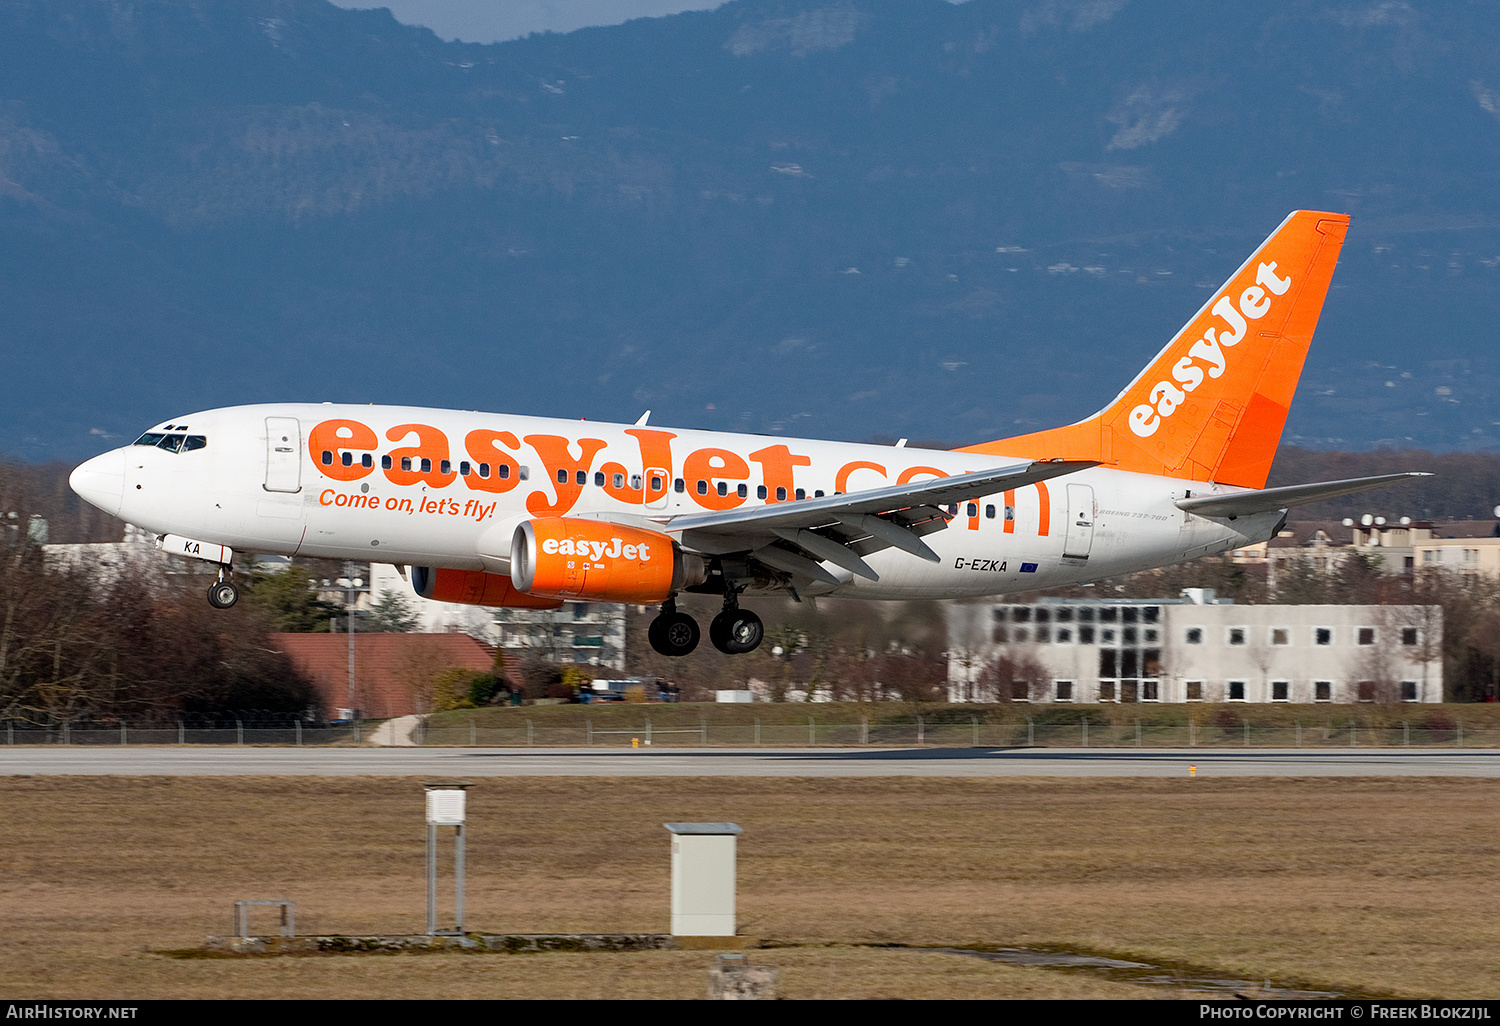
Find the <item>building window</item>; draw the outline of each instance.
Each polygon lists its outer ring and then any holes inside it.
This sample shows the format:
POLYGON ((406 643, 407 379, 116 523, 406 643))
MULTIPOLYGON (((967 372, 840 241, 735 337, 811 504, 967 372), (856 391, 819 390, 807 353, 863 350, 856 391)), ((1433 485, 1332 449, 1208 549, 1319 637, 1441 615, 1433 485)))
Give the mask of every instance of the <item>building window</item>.
POLYGON ((1246 642, 1246 629, 1242 627, 1230 627, 1228 630, 1228 644, 1231 646, 1243 646, 1246 642))
POLYGON ((1331 628, 1323 627, 1315 628, 1315 644, 1319 646, 1328 646, 1332 644, 1333 632, 1331 628))
POLYGON ((1376 636, 1375 628, 1371 627, 1359 627, 1357 633, 1357 643, 1362 646, 1367 646, 1375 644, 1376 636))
POLYGON ((1406 627, 1401 629, 1401 645, 1409 647, 1417 645, 1419 636, 1417 627, 1406 627))
POLYGON ((1099 698, 1100 702, 1112 702, 1116 701, 1116 683, 1111 679, 1106 681, 1101 681, 1099 685, 1099 698))
POLYGON ((1073 702, 1073 688, 1074 682, 1070 680, 1056 680, 1054 683, 1054 700, 1057 702, 1073 702))
POLYGON ((1144 702, 1155 702, 1159 701, 1159 682, 1156 680, 1142 680, 1140 688, 1140 699, 1144 702))
POLYGON ((1017 642, 1026 642, 1028 639, 1028 634, 1026 628, 1016 627, 1012 629, 1012 641, 1017 642))
POLYGON ((1228 681, 1228 700, 1240 702, 1246 701, 1245 681, 1228 681))
POLYGON ((1419 683, 1416 681, 1402 681, 1400 686, 1401 690, 1401 701, 1406 702, 1415 702, 1419 701, 1419 683))
POLYGON ((1008 640, 1007 629, 1004 625, 994 627, 992 638, 995 644, 1006 644, 1008 640))
POLYGON ((1006 621, 1007 617, 1007 611, 1005 607, 995 607, 992 612, 992 617, 996 623, 1002 623, 1006 621))
POLYGON ((1203 682, 1196 680, 1184 681, 1185 689, 1185 701, 1203 701, 1203 682))
POLYGON ((1331 701, 1331 696, 1332 682, 1324 680, 1314 682, 1314 700, 1317 702, 1327 702, 1331 701))
POLYGON ((1093 626, 1084 625, 1079 627, 1079 644, 1093 644, 1095 639, 1094 635, 1095 629, 1093 626))
POLYGON ((1060 627, 1056 629, 1055 638, 1055 643, 1060 644, 1066 644, 1071 643, 1072 639, 1070 628, 1060 627))
POLYGON ((1190 627, 1186 629, 1185 638, 1185 644, 1196 645, 1202 644, 1203 636, 1203 629, 1200 627, 1190 627))
POLYGON ((1374 702, 1376 697, 1376 682, 1372 681, 1361 681, 1357 683, 1357 696, 1359 702, 1374 702))
POLYGON ((1039 626, 1035 628, 1034 639, 1037 643, 1048 643, 1050 640, 1050 628, 1046 626, 1039 626))
POLYGON ((1272 702, 1285 702, 1289 701, 1289 682, 1285 681, 1272 681, 1272 702))
POLYGON ((1270 643, 1274 646, 1286 646, 1290 644, 1290 631, 1286 628, 1271 628, 1270 643))

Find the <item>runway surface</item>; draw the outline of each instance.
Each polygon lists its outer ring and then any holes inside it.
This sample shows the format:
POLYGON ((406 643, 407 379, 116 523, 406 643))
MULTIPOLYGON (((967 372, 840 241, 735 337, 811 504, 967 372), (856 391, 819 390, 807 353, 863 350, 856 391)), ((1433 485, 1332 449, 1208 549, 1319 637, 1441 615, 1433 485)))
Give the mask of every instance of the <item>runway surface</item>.
POLYGON ((996 748, 859 749, 844 748, 611 750, 567 748, 405 748, 97 747, 0 747, 0 775, 217 775, 422 776, 437 779, 532 776, 962 777, 1050 776, 1061 777, 1181 777, 1195 770, 1198 777, 1416 777, 1427 776, 1500 777, 1500 750, 1488 749, 1216 749, 1018 749, 996 748))

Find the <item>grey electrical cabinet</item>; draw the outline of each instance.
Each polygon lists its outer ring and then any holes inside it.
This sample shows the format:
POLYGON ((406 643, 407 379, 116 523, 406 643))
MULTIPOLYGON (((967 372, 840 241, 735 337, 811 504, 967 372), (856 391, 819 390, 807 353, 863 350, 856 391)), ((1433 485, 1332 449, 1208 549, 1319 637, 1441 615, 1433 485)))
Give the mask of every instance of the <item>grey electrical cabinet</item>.
POLYGON ((736 856, 737 836, 744 831, 733 823, 666 823, 665 827, 672 833, 671 890, 671 935, 676 936, 717 937, 735 936, 736 931, 736 856))

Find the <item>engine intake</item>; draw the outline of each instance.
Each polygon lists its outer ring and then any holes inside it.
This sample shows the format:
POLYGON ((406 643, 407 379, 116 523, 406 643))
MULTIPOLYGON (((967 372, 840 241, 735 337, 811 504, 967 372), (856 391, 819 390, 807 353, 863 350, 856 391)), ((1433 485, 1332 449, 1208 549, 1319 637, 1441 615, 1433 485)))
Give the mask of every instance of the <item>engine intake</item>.
POLYGON ((515 586, 528 594, 604 601, 654 603, 707 579, 703 557, 686 552, 667 534, 617 524, 573 518, 541 518, 519 524, 512 540, 511 569, 515 586))

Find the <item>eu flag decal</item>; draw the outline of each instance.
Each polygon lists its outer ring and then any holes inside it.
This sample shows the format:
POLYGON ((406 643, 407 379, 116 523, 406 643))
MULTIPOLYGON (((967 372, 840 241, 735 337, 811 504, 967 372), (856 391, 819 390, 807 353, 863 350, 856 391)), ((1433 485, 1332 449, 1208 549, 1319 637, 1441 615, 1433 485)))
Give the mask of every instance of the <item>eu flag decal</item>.
POLYGON ((1022 562, 1020 569, 1020 573, 1036 573, 1039 564, 1033 562, 1022 562))

